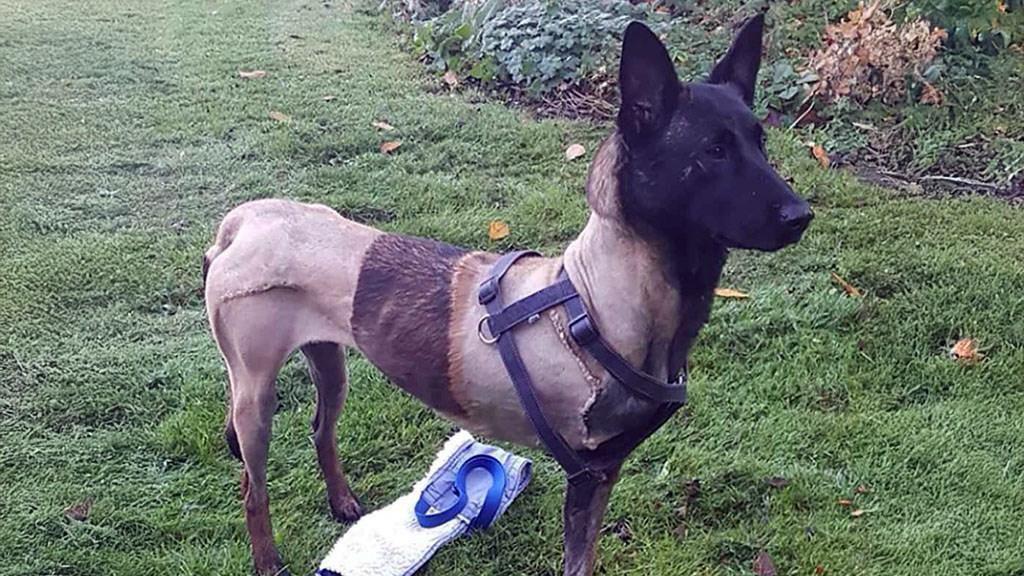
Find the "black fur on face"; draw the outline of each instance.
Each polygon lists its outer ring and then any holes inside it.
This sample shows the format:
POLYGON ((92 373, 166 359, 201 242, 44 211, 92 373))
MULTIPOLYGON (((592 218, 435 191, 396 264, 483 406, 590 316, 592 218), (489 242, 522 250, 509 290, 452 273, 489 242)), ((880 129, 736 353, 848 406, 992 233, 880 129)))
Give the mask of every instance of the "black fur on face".
POLYGON ((751 110, 761 54, 763 14, 745 23, 725 57, 716 65, 706 83, 681 84, 663 44, 645 25, 633 22, 625 32, 620 73, 621 106, 618 116, 618 128, 624 143, 625 158, 620 174, 620 200, 626 221, 645 232, 652 232, 672 244, 685 243, 775 251, 799 240, 813 216, 808 204, 792 190, 767 161, 763 129, 751 110))

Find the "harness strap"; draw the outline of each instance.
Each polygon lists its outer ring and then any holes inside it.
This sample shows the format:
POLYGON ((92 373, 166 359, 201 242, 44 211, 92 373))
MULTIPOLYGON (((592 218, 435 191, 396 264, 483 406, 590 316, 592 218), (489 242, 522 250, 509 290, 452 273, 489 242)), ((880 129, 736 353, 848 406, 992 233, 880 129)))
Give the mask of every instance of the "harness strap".
POLYGON ((525 321, 533 321, 541 312, 563 303, 568 314, 568 330, 575 342, 595 358, 613 377, 634 394, 657 403, 686 403, 687 393, 685 372, 673 383, 665 383, 635 368, 612 348, 601 336, 589 315, 575 287, 563 269, 557 282, 502 308, 498 305, 494 310, 489 304, 500 292, 499 280, 515 260, 532 253, 512 253, 506 261, 503 256, 493 268, 498 274, 492 273, 481 286, 480 295, 481 303, 488 304, 488 315, 482 318, 479 326, 481 339, 488 343, 494 343, 503 334, 525 321), (484 303, 484 289, 486 285, 489 299, 484 303), (489 334, 482 332, 485 325, 489 334))
POLYGON ((515 262, 524 257, 531 256, 540 256, 541 254, 535 251, 518 251, 505 254, 500 257, 492 267, 488 276, 481 284, 478 290, 478 298, 481 305, 485 305, 497 297, 500 290, 500 281, 515 262))
MULTIPOLYGON (((550 425, 537 401, 532 380, 520 355, 512 332, 491 333, 496 340, 501 357, 525 412, 541 441, 567 474, 569 483, 575 485, 600 481, 605 475, 590 469, 587 464, 550 425)), ((492 319, 502 313, 499 282, 514 262, 523 257, 538 254, 534 252, 514 252, 502 256, 495 264, 490 275, 481 285, 479 293, 480 303, 484 305, 492 319)))
POLYGON ((505 307, 496 315, 488 315, 486 323, 492 338, 496 337, 520 324, 525 321, 533 322, 538 317, 540 312, 578 297, 575 287, 567 280, 562 280, 511 304, 505 307))
MULTIPOLYGON (((564 304, 569 316, 569 331, 574 340, 589 353, 619 382, 634 393, 654 402, 667 403, 686 403, 687 393, 685 372, 674 383, 667 384, 635 368, 612 348, 600 335, 577 294, 575 298, 566 299, 564 304)), ((568 282, 568 277, 564 269, 559 277, 568 282)))
POLYGON ((514 263, 523 257, 540 255, 535 252, 522 251, 505 254, 498 259, 479 289, 479 302, 486 307, 487 313, 480 321, 478 328, 480 339, 487 344, 497 343, 501 357, 525 412, 542 442, 566 472, 571 484, 599 481, 605 476, 590 467, 590 463, 613 460, 624 457, 649 435, 667 421, 687 400, 685 370, 674 383, 666 384, 633 367, 601 337, 589 315, 578 292, 563 268, 557 282, 504 307, 500 295, 500 281, 514 263), (597 450, 577 451, 571 448, 560 434, 551 427, 539 405, 529 373, 519 353, 512 330, 524 322, 533 322, 541 312, 560 304, 564 305, 568 314, 568 327, 573 340, 596 359, 612 376, 632 393, 661 404, 651 421, 629 433, 624 433, 602 444, 597 450))

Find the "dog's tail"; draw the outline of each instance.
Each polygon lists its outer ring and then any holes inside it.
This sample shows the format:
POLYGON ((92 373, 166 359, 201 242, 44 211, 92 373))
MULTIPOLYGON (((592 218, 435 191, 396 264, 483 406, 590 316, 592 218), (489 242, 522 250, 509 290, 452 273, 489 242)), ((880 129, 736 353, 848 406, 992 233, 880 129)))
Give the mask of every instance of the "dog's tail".
POLYGON ((210 265, 212 261, 212 257, 208 253, 204 253, 202 260, 202 272, 203 288, 205 289, 207 279, 210 265))
POLYGON ((209 273, 214 260, 223 250, 219 243, 215 243, 207 249, 202 258, 202 289, 205 295, 209 273))
POLYGON ((202 259, 202 277, 204 294, 211 266, 216 258, 225 250, 230 246, 234 239, 241 223, 241 218, 234 212, 227 215, 222 221, 218 229, 214 243, 204 252, 202 259))

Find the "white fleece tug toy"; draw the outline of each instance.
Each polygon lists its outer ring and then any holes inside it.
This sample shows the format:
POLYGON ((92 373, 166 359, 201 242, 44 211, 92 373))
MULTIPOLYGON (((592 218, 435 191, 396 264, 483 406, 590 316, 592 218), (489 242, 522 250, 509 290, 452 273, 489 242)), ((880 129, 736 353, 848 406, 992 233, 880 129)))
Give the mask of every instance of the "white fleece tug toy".
POLYGON ((495 447, 477 442, 467 431, 460 431, 448 440, 438 454, 425 477, 416 483, 411 491, 388 506, 364 516, 341 537, 322 561, 316 575, 321 576, 409 576, 422 566, 440 547, 470 530, 487 528, 502 514, 531 480, 532 462, 495 447))

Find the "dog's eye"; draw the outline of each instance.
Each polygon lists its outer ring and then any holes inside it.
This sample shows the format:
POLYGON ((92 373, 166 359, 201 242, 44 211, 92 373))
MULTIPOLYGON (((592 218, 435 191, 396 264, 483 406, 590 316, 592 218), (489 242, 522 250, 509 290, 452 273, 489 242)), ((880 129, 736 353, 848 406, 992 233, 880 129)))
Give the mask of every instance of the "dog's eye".
POLYGON ((724 146, 720 145, 714 145, 706 150, 707 155, 712 158, 718 160, 723 160, 726 156, 726 151, 724 146))

